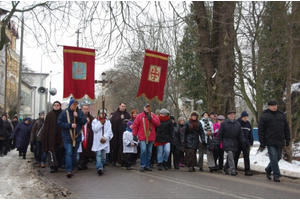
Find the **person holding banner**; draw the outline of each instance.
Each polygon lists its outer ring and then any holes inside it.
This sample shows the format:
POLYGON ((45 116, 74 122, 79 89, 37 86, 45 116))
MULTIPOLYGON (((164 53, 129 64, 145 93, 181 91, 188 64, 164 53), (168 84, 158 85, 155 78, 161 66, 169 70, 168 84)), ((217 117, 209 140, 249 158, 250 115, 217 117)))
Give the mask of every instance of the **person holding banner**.
POLYGON ((141 161, 140 166, 140 170, 141 172, 148 171, 153 171, 150 167, 151 163, 151 159, 153 143, 156 139, 156 135, 155 128, 159 126, 160 125, 160 121, 158 117, 153 113, 150 113, 150 107, 148 103, 146 103, 143 108, 143 112, 138 115, 134 121, 132 130, 133 136, 138 136, 138 140, 140 141, 140 159, 141 161))
POLYGON ((77 104, 77 102, 75 103, 74 99, 71 97, 68 109, 62 112, 58 119, 58 124, 61 129, 62 133, 62 138, 64 143, 65 149, 65 160, 66 164, 65 166, 67 173, 67 177, 70 178, 74 175, 74 170, 76 166, 76 161, 77 151, 80 143, 82 139, 81 136, 81 132, 82 126, 86 124, 88 122, 87 121, 82 111, 78 109, 77 104), (75 133, 74 135, 74 131, 75 129, 75 133))

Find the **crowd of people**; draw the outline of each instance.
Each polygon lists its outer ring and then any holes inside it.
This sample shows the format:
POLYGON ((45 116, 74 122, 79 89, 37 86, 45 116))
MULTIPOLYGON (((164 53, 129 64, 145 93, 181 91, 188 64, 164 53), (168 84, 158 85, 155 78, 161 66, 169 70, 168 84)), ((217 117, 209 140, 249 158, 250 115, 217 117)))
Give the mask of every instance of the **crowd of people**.
MULTIPOLYGON (((135 109, 130 113, 126 111, 126 104, 121 101, 117 110, 108 117, 106 109, 99 109, 96 117, 89 114, 89 105, 83 105, 80 110, 76 102, 71 98, 67 109, 62 110, 60 101, 53 102, 53 109, 45 115, 42 110, 39 114, 39 118, 33 121, 29 117, 18 123, 16 116, 10 121, 7 114, 3 113, 0 123, 0 145, 1 157, 13 148, 17 148, 20 157, 26 158, 27 149, 29 144, 36 160, 35 167, 45 168, 47 164, 53 174, 60 168, 66 169, 68 179, 74 175, 74 170, 87 170, 89 162, 95 161, 98 176, 103 175, 105 167, 109 162, 113 166, 119 165, 131 171, 138 158, 140 159, 140 172, 151 171, 157 166, 158 171, 167 170, 172 168, 177 169, 184 167, 190 172, 195 172, 197 167, 200 171, 204 171, 203 156, 207 154, 207 165, 210 172, 220 172, 237 176, 237 166, 241 151, 243 154, 245 175, 251 176, 249 154, 250 148, 253 144, 253 136, 251 124, 248 120, 248 113, 244 110, 236 120, 236 111, 227 111, 227 118, 214 112, 204 112, 200 115, 197 111, 193 111, 188 118, 181 117, 176 121, 167 109, 163 108, 152 113, 148 103, 144 104, 141 114, 135 109), (224 165, 224 153, 227 159, 224 165)), ((281 158, 282 147, 289 144, 290 140, 288 123, 283 113, 277 110, 277 105, 276 101, 270 101, 267 108, 263 113, 259 121, 259 137, 261 151, 267 146, 269 151, 270 163, 266 168, 266 177, 271 180, 271 172, 273 172, 274 181, 279 182, 280 173, 278 162, 281 158)))

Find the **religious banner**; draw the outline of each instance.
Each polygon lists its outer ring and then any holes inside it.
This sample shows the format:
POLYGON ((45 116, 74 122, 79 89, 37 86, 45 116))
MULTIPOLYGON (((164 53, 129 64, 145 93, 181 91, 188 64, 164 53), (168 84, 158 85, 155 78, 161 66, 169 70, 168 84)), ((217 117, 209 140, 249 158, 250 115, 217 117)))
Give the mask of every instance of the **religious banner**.
POLYGON ((137 97, 144 95, 146 99, 152 100, 153 98, 157 97, 157 98, 160 102, 163 101, 163 96, 165 83, 166 79, 168 63, 168 59, 169 55, 154 51, 149 50, 145 50, 145 55, 143 68, 137 97))
POLYGON ((95 91, 94 87, 95 87, 94 81, 95 61, 95 49, 91 49, 75 47, 64 46, 63 54, 64 60, 64 85, 63 98, 67 98, 72 95, 75 99, 80 99, 87 95, 89 99, 94 100, 95 98, 95 91))

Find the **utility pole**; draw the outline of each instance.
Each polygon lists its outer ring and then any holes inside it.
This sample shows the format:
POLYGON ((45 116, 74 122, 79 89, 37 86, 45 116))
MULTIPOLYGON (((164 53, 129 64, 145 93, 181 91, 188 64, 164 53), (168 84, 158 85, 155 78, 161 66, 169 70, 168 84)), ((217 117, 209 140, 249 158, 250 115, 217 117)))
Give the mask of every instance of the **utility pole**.
POLYGON ((17 107, 18 117, 20 117, 21 98, 21 90, 22 74, 23 52, 23 46, 24 36, 23 38, 24 34, 24 16, 22 13, 22 18, 21 22, 22 26, 21 27, 21 34, 20 51, 20 57, 19 70, 19 74, 18 91, 18 102, 17 107))

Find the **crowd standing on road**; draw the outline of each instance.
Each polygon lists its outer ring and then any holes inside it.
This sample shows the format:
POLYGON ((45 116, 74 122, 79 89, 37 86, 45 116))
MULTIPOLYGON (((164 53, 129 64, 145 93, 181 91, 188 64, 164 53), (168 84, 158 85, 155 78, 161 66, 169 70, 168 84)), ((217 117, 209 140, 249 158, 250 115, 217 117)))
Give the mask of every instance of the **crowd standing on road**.
MULTIPOLYGON (((19 123, 18 117, 14 116, 12 122, 6 112, 0 119, 0 148, 1 156, 5 156, 11 149, 17 148, 20 157, 26 158, 27 150, 29 143, 36 160, 35 167, 45 168, 47 162, 51 173, 57 172, 59 168, 66 169, 68 179, 74 175, 74 170, 87 170, 89 162, 96 161, 96 169, 99 176, 103 175, 105 167, 110 163, 114 166, 120 165, 128 170, 133 170, 132 165, 136 165, 136 159, 140 157, 140 172, 151 171, 156 163, 158 170, 167 170, 172 168, 171 160, 175 169, 179 169, 187 166, 187 172, 195 172, 197 166, 200 171, 204 171, 203 164, 203 155, 207 154, 207 165, 211 173, 217 171, 236 176, 238 160, 242 151, 244 162, 244 172, 246 176, 251 176, 249 153, 254 141, 251 124, 248 120, 248 113, 244 110, 236 121, 235 117, 236 111, 228 111, 227 118, 214 112, 209 113, 205 111, 201 115, 196 111, 192 111, 188 118, 180 117, 177 121, 166 108, 162 108, 154 113, 150 113, 150 107, 148 103, 144 104, 142 112, 138 113, 137 109, 132 110, 130 114, 126 111, 126 104, 121 102, 117 110, 107 119, 107 109, 99 108, 97 116, 93 117, 89 112, 89 106, 84 105, 79 109, 76 102, 71 98, 67 109, 63 111, 59 101, 53 102, 53 109, 45 115, 44 111, 39 112, 39 118, 35 120, 27 118, 19 123), (223 166, 224 154, 226 152, 226 162, 223 166), (197 150, 200 156, 197 161, 197 150)), ((280 182, 280 171, 278 163, 282 155, 282 148, 290 144, 290 133, 288 123, 284 114, 277 109, 277 102, 269 101, 267 110, 264 110, 259 120, 258 132, 261 151, 267 146, 270 162, 265 169, 267 178, 271 181, 271 172, 275 182, 280 182)))

